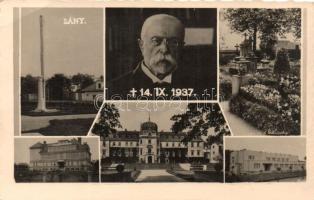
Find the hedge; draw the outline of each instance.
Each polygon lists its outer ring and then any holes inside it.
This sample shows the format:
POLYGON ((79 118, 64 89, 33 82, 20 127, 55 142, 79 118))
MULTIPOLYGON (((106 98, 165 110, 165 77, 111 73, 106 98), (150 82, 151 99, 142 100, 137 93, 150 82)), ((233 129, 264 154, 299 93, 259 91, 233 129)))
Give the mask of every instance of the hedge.
POLYGON ((297 123, 292 120, 288 120, 282 117, 279 113, 272 110, 265 106, 247 100, 239 95, 238 95, 231 98, 230 103, 230 111, 235 114, 239 116, 253 126, 263 131, 267 134, 272 135, 300 135, 300 123, 297 123))

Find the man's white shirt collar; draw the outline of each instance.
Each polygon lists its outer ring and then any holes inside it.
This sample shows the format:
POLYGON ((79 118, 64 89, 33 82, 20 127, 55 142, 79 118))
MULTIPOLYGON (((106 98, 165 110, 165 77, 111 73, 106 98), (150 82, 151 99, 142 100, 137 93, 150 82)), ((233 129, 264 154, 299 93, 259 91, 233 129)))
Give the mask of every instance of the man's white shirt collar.
POLYGON ((172 74, 167 75, 164 79, 161 80, 157 77, 145 66, 144 67, 144 63, 142 61, 141 68, 146 75, 154 82, 152 83, 171 83, 172 78, 172 74))

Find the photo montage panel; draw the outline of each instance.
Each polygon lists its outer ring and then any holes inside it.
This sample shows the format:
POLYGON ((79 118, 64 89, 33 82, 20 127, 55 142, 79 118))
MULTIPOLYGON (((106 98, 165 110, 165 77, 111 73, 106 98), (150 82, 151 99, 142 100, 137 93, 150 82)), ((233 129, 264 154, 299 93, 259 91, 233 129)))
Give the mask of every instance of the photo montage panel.
POLYGON ((20 8, 21 16, 21 35, 20 46, 21 50, 20 77, 21 130, 22 136, 32 135, 41 136, 87 135, 98 110, 96 104, 100 105, 104 94, 103 61, 103 9, 99 8, 20 8))
POLYGON ((217 100, 217 47, 216 43, 217 31, 217 9, 174 9, 152 8, 106 8, 106 90, 105 94, 107 100, 135 100, 139 99, 144 100, 179 100, 183 99, 202 100, 217 100))
POLYGON ((16 137, 14 140, 14 175, 16 183, 39 182, 99 182, 99 137, 16 137))
POLYGON ((100 136, 101 146, 101 182, 223 182, 223 137, 230 134, 229 128, 224 118, 218 103, 213 103, 201 104, 181 102, 166 103, 162 106, 151 102, 120 102, 114 103, 104 103, 99 115, 91 131, 90 135, 95 135, 100 136))
POLYGON ((233 137, 225 137, 225 182, 302 182, 306 181, 306 137, 233 137))
POLYGON ((279 136, 302 135, 302 103, 301 99, 302 89, 302 83, 301 71, 305 69, 301 64, 302 37, 301 32, 301 8, 280 9, 248 8, 240 8, 238 9, 220 9, 219 18, 219 23, 220 35, 219 42, 220 46, 219 53, 219 76, 220 83, 219 92, 221 105, 227 120, 231 128, 233 135, 237 136, 246 135, 266 135, 279 136))

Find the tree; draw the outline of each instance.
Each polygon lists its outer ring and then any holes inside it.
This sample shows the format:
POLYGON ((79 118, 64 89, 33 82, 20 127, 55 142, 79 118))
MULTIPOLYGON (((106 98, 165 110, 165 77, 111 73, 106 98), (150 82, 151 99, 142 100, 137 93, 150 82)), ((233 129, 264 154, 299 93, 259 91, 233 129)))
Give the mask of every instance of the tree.
POLYGON ((70 96, 70 92, 71 80, 63 74, 55 74, 54 76, 47 80, 47 91, 49 94, 49 99, 54 100, 68 100, 70 96))
POLYGON ((208 136, 208 132, 210 128, 214 128, 214 135, 210 136, 207 140, 209 144, 216 143, 223 143, 223 135, 230 135, 229 127, 228 127, 218 104, 206 104, 188 104, 186 112, 182 114, 178 114, 171 117, 174 122, 172 126, 172 130, 176 133, 183 131, 187 133, 185 138, 184 138, 183 142, 186 143, 192 140, 201 136, 208 136))
POLYGON ((31 94, 37 94, 38 88, 38 80, 37 78, 30 75, 28 75, 24 77, 21 77, 21 96, 24 97, 26 96, 24 95, 31 94))
POLYGON ((80 89, 81 87, 82 89, 94 83, 94 81, 91 75, 78 73, 79 74, 77 74, 73 76, 72 76, 71 80, 72 84, 79 85, 80 85, 80 89))
POLYGON ((110 134, 115 133, 118 131, 115 129, 120 128, 122 128, 119 119, 120 116, 119 111, 115 106, 114 104, 106 103, 104 103, 102 108, 100 112, 100 116, 97 122, 98 123, 95 123, 92 129, 92 132, 95 134, 100 136, 104 138, 108 136, 110 134))
POLYGON ((256 52, 256 47, 258 32, 261 38, 266 38, 265 34, 284 36, 285 33, 289 32, 293 32, 296 38, 300 38, 301 34, 301 9, 256 9, 243 8, 239 9, 227 9, 223 16, 228 20, 232 30, 241 33, 248 32, 253 39, 253 51, 256 52))
POLYGON ((272 33, 270 34, 262 34, 260 38, 260 49, 270 57, 270 59, 274 59, 276 55, 275 54, 275 49, 274 47, 277 42, 277 36, 272 33))
POLYGON ((275 62, 274 67, 274 73, 279 74, 284 74, 289 72, 290 68, 289 58, 288 53, 285 49, 280 49, 277 53, 275 62))

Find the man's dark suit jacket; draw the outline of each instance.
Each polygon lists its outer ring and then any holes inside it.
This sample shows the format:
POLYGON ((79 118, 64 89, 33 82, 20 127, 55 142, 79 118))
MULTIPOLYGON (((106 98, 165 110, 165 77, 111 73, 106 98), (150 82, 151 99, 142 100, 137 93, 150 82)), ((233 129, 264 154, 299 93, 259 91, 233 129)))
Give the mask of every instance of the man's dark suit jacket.
POLYGON ((114 95, 118 95, 124 99, 126 99, 127 94, 130 94, 130 90, 134 89, 137 90, 144 89, 144 90, 148 89, 152 92, 154 88, 158 87, 167 89, 168 92, 172 88, 179 88, 183 89, 184 88, 188 89, 189 88, 193 88, 195 93, 203 93, 204 89, 206 89, 206 86, 202 86, 205 84, 199 79, 195 78, 195 76, 191 76, 191 73, 185 73, 182 71, 180 71, 180 67, 177 68, 175 72, 172 73, 172 81, 170 85, 164 85, 160 86, 153 83, 151 79, 144 73, 141 67, 141 61, 134 70, 118 78, 111 81, 107 82, 107 100, 110 99, 114 95))

